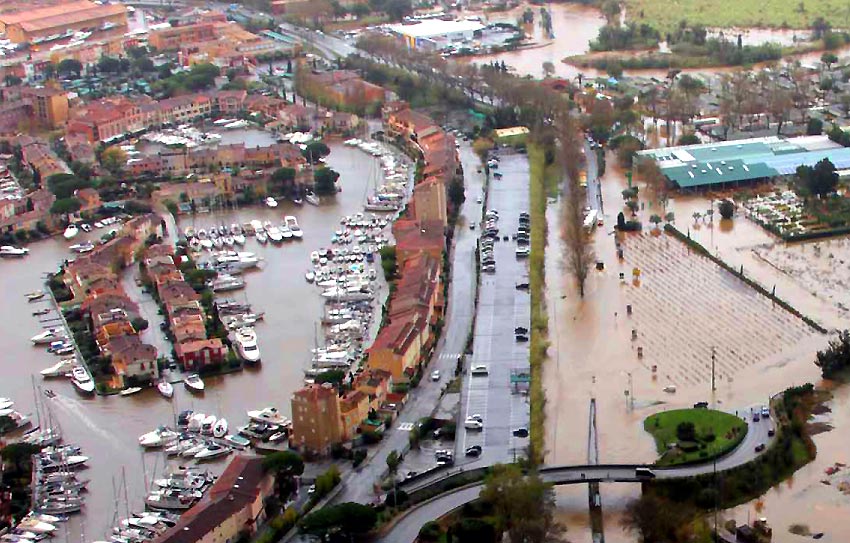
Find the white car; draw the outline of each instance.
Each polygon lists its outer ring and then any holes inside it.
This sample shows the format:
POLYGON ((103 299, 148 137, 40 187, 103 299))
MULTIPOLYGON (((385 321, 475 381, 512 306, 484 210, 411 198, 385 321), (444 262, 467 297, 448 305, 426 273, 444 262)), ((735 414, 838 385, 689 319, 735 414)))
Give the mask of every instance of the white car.
POLYGON ((479 365, 473 366, 471 370, 472 375, 488 375, 488 369, 486 365, 480 364, 479 365))
POLYGON ((441 375, 439 370, 434 370, 431 374, 431 380, 434 381, 439 381, 441 375))
POLYGON ((464 424, 464 427, 469 430, 483 430, 483 423, 474 419, 467 419, 464 424))

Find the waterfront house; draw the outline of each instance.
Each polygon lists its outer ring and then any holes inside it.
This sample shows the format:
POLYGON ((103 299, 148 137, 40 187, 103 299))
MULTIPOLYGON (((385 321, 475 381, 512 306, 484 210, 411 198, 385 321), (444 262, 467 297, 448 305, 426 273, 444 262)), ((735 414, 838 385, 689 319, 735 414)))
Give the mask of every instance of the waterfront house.
POLYGON ((261 457, 239 454, 234 457, 215 483, 201 500, 181 516, 177 524, 154 539, 154 543, 232 543, 239 540, 245 534, 250 538, 266 519, 265 500, 274 492, 274 482, 273 475, 264 469, 261 457))
POLYGON ((393 223, 392 230, 393 235, 396 240, 396 261, 402 264, 408 259, 422 252, 429 254, 433 258, 441 260, 445 245, 445 230, 441 221, 424 221, 408 218, 402 218, 393 223))
POLYGON ((361 425, 369 416, 370 404, 368 395, 358 389, 347 393, 339 400, 341 431, 341 437, 342 441, 348 441, 352 440, 359 434, 361 425))
POLYGON ((114 373, 119 381, 118 388, 124 388, 127 379, 131 379, 136 383, 144 382, 149 383, 154 381, 158 378, 157 355, 157 349, 151 345, 143 343, 137 335, 126 335, 111 339, 103 351, 105 355, 111 355, 111 360, 114 373))
POLYGON ((182 365, 184 370, 189 371, 198 371, 206 366, 222 364, 226 362, 228 349, 219 338, 210 338, 212 339, 189 340, 175 344, 174 348, 177 359, 182 365))
POLYGON ((376 410, 386 402, 387 396, 392 391, 393 381, 392 374, 384 370, 372 368, 368 368, 355 377, 353 385, 355 389, 365 393, 369 398, 370 404, 370 408, 376 410))

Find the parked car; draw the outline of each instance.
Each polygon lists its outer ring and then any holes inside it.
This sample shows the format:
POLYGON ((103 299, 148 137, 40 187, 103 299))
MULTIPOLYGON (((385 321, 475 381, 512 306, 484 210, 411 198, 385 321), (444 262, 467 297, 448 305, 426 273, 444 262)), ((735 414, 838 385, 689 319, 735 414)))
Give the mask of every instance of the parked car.
POLYGON ((469 430, 483 430, 483 423, 473 419, 467 419, 464 423, 464 427, 469 430))
POLYGON ((488 375, 488 367, 483 364, 479 364, 474 366, 470 369, 472 375, 488 375))
POLYGON ((763 443, 761 443, 755 446, 755 452, 762 452, 765 448, 765 444, 763 443))
POLYGON ((513 430, 513 436, 523 438, 528 437, 529 433, 528 429, 524 427, 520 427, 513 430))
POLYGON ((529 288, 529 284, 526 282, 518 282, 520 283, 516 283, 516 289, 519 290, 528 290, 529 288))
POLYGON ((528 333, 528 329, 527 328, 522 326, 517 326, 519 327, 515 327, 515 333, 518 334, 526 334, 528 333))
POLYGON ((527 342, 529 341, 529 337, 527 335, 523 334, 516 334, 515 337, 516 342, 527 342))
POLYGON ((475 445, 468 448, 467 448, 465 452, 466 456, 477 457, 481 455, 482 451, 482 447, 478 445, 475 445))
POLYGON ((433 370, 431 374, 431 380, 434 381, 439 381, 441 376, 439 370, 433 370))

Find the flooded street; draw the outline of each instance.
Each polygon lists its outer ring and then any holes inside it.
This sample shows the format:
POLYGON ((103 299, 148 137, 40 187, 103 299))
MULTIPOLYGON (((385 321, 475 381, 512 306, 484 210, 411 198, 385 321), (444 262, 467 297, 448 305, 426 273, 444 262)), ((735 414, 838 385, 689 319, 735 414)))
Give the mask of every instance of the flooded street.
MULTIPOLYGON (((314 325, 321 316, 322 305, 318 290, 304 280, 311 251, 328 246, 342 216, 360 211, 374 171, 375 159, 357 149, 334 144, 326 163, 341 173, 342 194, 319 207, 282 202, 278 208, 255 207, 179 219, 181 229, 193 223, 198 226, 248 221, 252 219, 282 221, 283 215, 295 214, 304 232, 304 239, 279 246, 261 246, 251 237, 244 250, 255 252, 264 259, 261 270, 246 274, 246 289, 231 293, 233 298, 253 304, 256 311, 265 311, 265 319, 256 325, 263 363, 259 368, 207 379, 205 395, 192 395, 177 384, 172 402, 164 399, 151 389, 130 397, 117 396, 85 398, 77 394, 70 383, 62 379, 37 384, 53 390, 58 395, 52 400, 45 399, 61 426, 66 443, 77 443, 91 459, 83 477, 91 479, 84 512, 69 523, 69 541, 80 541, 83 530, 87 541, 102 538, 113 524, 114 502, 112 478, 120 480, 122 467, 126 472, 130 511, 143 509, 145 474, 148 480, 163 467, 162 453, 142 453, 136 438, 160 424, 172 424, 174 413, 187 408, 226 417, 234 429, 247 421, 246 410, 273 405, 289 416, 291 392, 300 387, 315 339, 314 325)), ((1 395, 13 398, 21 413, 35 412, 31 376, 56 361, 52 355, 30 345, 28 338, 42 329, 32 312, 44 304, 29 304, 22 294, 42 287, 43 273, 55 270, 58 262, 71 255, 62 236, 32 244, 28 259, 2 261, 2 310, 8 322, 0 331, 0 344, 6 353, 4 364, 5 386, 1 395)), ((153 301, 147 296, 141 300, 141 311, 151 324, 142 339, 160 347, 164 341, 158 328, 161 318, 153 301)), ((136 267, 125 270, 124 283, 133 297, 138 291, 132 279, 138 272, 136 267)), ((210 465, 213 470, 221 469, 225 462, 210 465)), ((88 234, 95 240, 103 231, 88 234)), ((122 498, 119 510, 126 510, 122 498)))

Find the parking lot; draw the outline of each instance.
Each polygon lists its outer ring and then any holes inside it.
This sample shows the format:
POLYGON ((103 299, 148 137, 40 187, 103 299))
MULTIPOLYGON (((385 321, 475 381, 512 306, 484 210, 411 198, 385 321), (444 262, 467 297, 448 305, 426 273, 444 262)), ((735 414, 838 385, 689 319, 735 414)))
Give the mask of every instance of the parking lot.
MULTIPOLYGON (((486 208, 498 210, 499 238, 493 244, 492 256, 495 263, 495 270, 482 272, 473 344, 473 355, 467 356, 456 444, 456 458, 460 461, 468 447, 477 446, 483 447, 479 459, 487 463, 511 461, 524 454, 528 438, 514 436, 514 430, 528 427, 529 412, 528 397, 511 385, 512 372, 528 369, 528 343, 517 339, 516 328, 530 328, 530 298, 527 290, 517 288, 517 283, 528 283, 527 259, 516 256, 517 244, 514 238, 518 230, 520 213, 528 211, 529 174, 527 157, 523 154, 501 154, 498 166, 493 170, 501 176, 491 176, 486 208), (481 429, 464 427, 464 420, 480 415, 481 429), (472 372, 471 368, 486 365, 486 375, 483 370, 472 372)), ((479 426, 470 422, 469 426, 479 426)))

